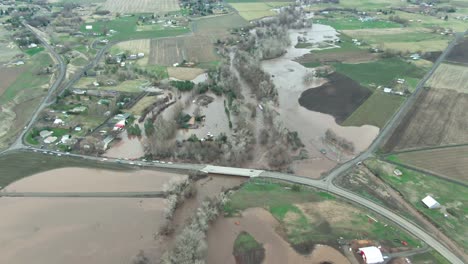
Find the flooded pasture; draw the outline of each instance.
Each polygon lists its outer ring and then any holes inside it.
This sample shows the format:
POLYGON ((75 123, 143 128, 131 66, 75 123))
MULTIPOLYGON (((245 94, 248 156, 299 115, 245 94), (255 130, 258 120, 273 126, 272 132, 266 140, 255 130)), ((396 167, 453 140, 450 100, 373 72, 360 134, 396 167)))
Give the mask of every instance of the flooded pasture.
POLYGON ((290 31, 291 45, 287 50, 286 54, 278 58, 261 62, 262 66, 265 71, 270 74, 278 90, 279 98, 279 106, 275 109, 279 113, 285 127, 293 131, 297 131, 309 154, 310 159, 303 161, 299 164, 294 165, 295 169, 299 171, 304 171, 309 175, 303 175, 316 178, 320 176, 314 173, 307 173, 305 167, 309 168, 315 164, 320 164, 321 168, 316 171, 320 171, 327 170, 323 166, 322 160, 327 160, 329 170, 338 162, 345 158, 340 152, 332 148, 323 142, 323 138, 326 130, 329 129, 333 130, 338 136, 343 137, 354 143, 356 149, 356 153, 363 151, 368 147, 377 135, 380 130, 376 127, 367 125, 359 127, 345 127, 338 125, 335 119, 332 115, 309 110, 299 105, 298 101, 302 93, 311 88, 315 88, 325 84, 328 80, 321 78, 314 78, 306 83, 304 80, 305 75, 313 73, 313 69, 309 69, 294 61, 294 59, 305 54, 310 52, 310 49, 298 49, 294 47, 298 42, 297 37, 299 33, 303 36, 307 36, 308 42, 313 44, 328 39, 335 39, 337 32, 330 27, 322 25, 315 24, 304 34, 304 30, 296 31, 298 30, 290 31), (320 153, 321 148, 328 151, 326 157, 320 153))
POLYGON ((261 208, 250 208, 242 212, 242 217, 233 217, 231 218, 221 217, 213 223, 208 232, 207 238, 208 244, 208 255, 206 260, 208 264, 223 263, 236 263, 232 253, 235 239, 241 231, 245 231, 252 235, 265 249, 265 258, 263 263, 276 263, 280 264, 287 263, 320 263, 326 261, 337 264, 349 264, 349 261, 338 251, 331 247, 323 245, 317 246, 311 254, 307 255, 302 255, 296 252, 275 230, 279 225, 278 221, 267 211, 261 208))
POLYGON ((1 212, 0 233, 0 263, 13 263, 17 264, 36 263, 61 264, 63 263, 76 264, 86 263, 91 264, 109 263, 124 264, 131 263, 131 259, 142 249, 153 259, 158 259, 161 253, 155 245, 154 234, 158 232, 160 224, 163 220, 164 199, 152 198, 139 199, 101 198, 1 198, 0 202, 1 212))
MULTIPOLYGON (((0 263, 48 263, 52 264, 71 263, 88 263, 93 264, 107 263, 128 264, 139 251, 143 250, 148 258, 153 261, 159 260, 167 245, 166 241, 157 238, 157 234, 164 221, 165 199, 159 198, 67 198, 63 197, 47 198, 34 198, 30 197, 12 198, 3 197, 0 201, 0 216, 2 220, 0 224, 0 263)), ((163 191, 165 183, 188 177, 184 175, 149 170, 117 171, 89 168, 68 167, 38 173, 14 182, 6 187, 4 191, 17 192, 106 192, 163 191)))
POLYGON ((3 191, 14 192, 118 192, 159 191, 163 191, 163 185, 170 180, 187 178, 183 175, 151 170, 119 171, 113 171, 100 169, 84 168, 61 168, 32 175, 17 181, 7 186, 3 191))

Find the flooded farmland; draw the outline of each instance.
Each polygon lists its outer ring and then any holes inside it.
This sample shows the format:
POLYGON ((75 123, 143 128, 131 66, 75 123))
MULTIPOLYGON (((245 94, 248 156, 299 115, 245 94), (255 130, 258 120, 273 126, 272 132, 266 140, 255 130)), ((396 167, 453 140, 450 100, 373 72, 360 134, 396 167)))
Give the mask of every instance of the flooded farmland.
MULTIPOLYGON (((165 220, 163 215, 166 204, 165 199, 157 198, 48 198, 9 198, 3 197, 0 202, 2 220, 0 224, 0 263, 48 263, 53 264, 72 263, 117 263, 128 264, 141 249, 152 260, 158 260, 167 246, 166 241, 155 238, 165 220)), ((175 179, 183 179, 188 176, 149 170, 117 171, 89 168, 68 167, 38 173, 10 184, 3 190, 13 192, 111 192, 156 191, 163 190, 164 184, 175 179)))
POLYGON ((3 191, 14 192, 116 192, 159 191, 163 190, 163 185, 172 179, 182 179, 188 176, 157 171, 145 170, 139 170, 128 172, 122 172, 98 169, 84 168, 62 168, 40 173, 22 179, 7 186, 3 191))
POLYGON ((335 166, 336 162, 340 162, 347 157, 338 151, 323 143, 323 137, 326 130, 330 129, 338 135, 354 143, 357 153, 366 149, 378 134, 379 130, 377 127, 367 125, 359 127, 345 127, 338 125, 335 119, 332 115, 309 110, 299 105, 298 101, 302 93, 311 88, 315 88, 325 84, 328 80, 321 78, 314 78, 308 82, 304 82, 304 77, 308 74, 312 74, 314 70, 309 69, 294 61, 297 57, 310 53, 310 49, 298 49, 294 47, 298 42, 297 39, 298 35, 306 38, 308 43, 316 44, 326 39, 333 39, 337 38, 337 34, 335 30, 329 26, 314 24, 312 28, 307 31, 302 30, 300 31, 294 30, 290 31, 291 46, 287 49, 287 53, 281 57, 274 59, 261 62, 263 69, 272 76, 279 93, 279 105, 276 110, 279 113, 285 127, 293 131, 297 131, 309 154, 310 159, 294 165, 295 170, 303 172, 308 175, 302 175, 316 178, 320 176, 319 174, 307 172, 315 164, 320 164, 321 168, 314 170, 318 172, 330 169, 335 166), (320 149, 326 149, 328 153, 326 157, 319 152, 320 149), (323 166, 323 161, 329 165, 326 169, 323 166))
POLYGON ((265 258, 263 263, 273 264, 294 263, 321 263, 325 261, 337 264, 349 264, 349 262, 340 252, 333 248, 328 246, 319 246, 309 255, 302 255, 296 252, 275 230, 279 225, 276 219, 267 211, 261 208, 251 208, 246 210, 242 213, 242 217, 234 217, 230 218, 220 217, 212 226, 208 232, 207 240, 209 249, 207 259, 207 264, 226 263, 236 263, 232 253, 235 239, 241 231, 245 231, 252 235, 265 249, 265 258))
POLYGON ((0 216, 2 220, 0 224, 0 263, 13 263, 17 264, 36 263, 63 264, 61 263, 78 264, 84 263, 93 264, 111 263, 122 264, 127 264, 131 262, 131 258, 141 250, 155 258, 159 256, 153 236, 158 231, 163 219, 164 199, 153 198, 141 199, 99 198, 1 198, 0 203, 0 216))

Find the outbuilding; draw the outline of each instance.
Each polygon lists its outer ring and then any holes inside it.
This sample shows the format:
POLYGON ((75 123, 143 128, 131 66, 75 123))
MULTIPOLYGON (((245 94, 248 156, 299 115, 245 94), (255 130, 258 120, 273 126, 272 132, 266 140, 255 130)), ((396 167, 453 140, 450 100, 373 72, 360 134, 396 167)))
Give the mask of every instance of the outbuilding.
POLYGON ((62 119, 57 118, 57 119, 54 120, 53 124, 56 125, 63 125, 63 123, 64 123, 62 119))
POLYGON ((51 136, 47 137, 45 140, 44 138, 44 143, 49 144, 54 143, 57 139, 58 138, 54 136, 51 136))
POLYGON ((39 136, 40 134, 41 138, 46 138, 52 135, 54 133, 51 131, 45 130, 41 130, 43 131, 40 131, 39 136))
POLYGON ((422 200, 423 203, 430 209, 435 209, 440 207, 440 205, 434 198, 429 195, 427 196, 423 199, 422 200))
POLYGON ((365 262, 366 263, 370 264, 377 263, 381 263, 384 261, 383 256, 379 248, 378 248, 374 246, 370 246, 370 247, 359 248, 359 253, 362 257, 365 262))
POLYGON ((120 120, 119 122, 115 124, 113 129, 114 131, 123 129, 125 128, 126 120, 124 119, 125 120, 120 120))

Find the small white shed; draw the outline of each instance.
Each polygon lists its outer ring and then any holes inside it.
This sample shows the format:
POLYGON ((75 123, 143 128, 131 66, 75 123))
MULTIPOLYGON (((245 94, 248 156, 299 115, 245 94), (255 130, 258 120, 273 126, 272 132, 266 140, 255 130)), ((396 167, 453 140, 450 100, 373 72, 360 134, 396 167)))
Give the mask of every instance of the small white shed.
POLYGON ((427 196, 423 199, 422 200, 423 203, 430 209, 435 209, 440 207, 440 205, 434 198, 429 195, 427 196))

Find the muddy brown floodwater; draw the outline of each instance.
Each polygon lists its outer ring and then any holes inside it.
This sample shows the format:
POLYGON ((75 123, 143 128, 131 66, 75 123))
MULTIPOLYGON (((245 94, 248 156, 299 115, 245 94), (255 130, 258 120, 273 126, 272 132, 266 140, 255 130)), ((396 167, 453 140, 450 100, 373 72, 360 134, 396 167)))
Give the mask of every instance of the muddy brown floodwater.
POLYGON ((304 107, 300 106, 298 100, 303 92, 311 88, 315 88, 324 84, 327 80, 320 78, 315 78, 306 84, 303 77, 313 72, 313 69, 309 69, 294 61, 294 59, 310 52, 310 49, 298 49, 294 47, 297 43, 297 36, 299 35, 307 37, 309 43, 316 44, 326 39, 335 39, 337 34, 335 30, 328 26, 315 24, 310 30, 294 30, 290 31, 291 46, 287 48, 287 53, 281 57, 274 59, 261 62, 262 66, 265 71, 273 76, 273 80, 278 90, 279 96, 279 106, 275 109, 280 115, 282 121, 285 127, 292 131, 297 131, 309 154, 309 159, 294 163, 293 167, 297 174, 304 176, 316 178, 320 177, 321 172, 327 171, 335 166, 339 162, 352 157, 352 155, 346 155, 324 143, 323 137, 327 129, 331 129, 338 135, 345 138, 354 143, 357 153, 366 149, 378 134, 379 128, 372 126, 366 125, 359 127, 344 127, 337 124, 334 117, 331 115, 305 109, 304 107), (326 156, 320 153, 320 149, 328 150, 326 156))
MULTIPOLYGON (((165 199, 157 198, 9 198, 2 197, 0 201, 0 234, 0 263, 8 263, 21 264, 25 263, 72 264, 98 264, 105 263, 130 264, 132 258, 142 249, 153 262, 159 260, 167 245, 166 241, 154 238, 165 220, 163 215, 166 204, 165 199)), ((37 192, 114 192, 153 191, 164 190, 164 183, 188 177, 183 175, 148 170, 118 171, 82 168, 62 168, 36 174, 13 183, 6 187, 6 191, 37 192)))
POLYGON ((261 208, 250 208, 242 212, 242 217, 236 217, 230 218, 220 217, 209 229, 207 238, 208 244, 208 249, 207 264, 227 263, 236 263, 232 253, 234 242, 240 232, 245 231, 251 234, 265 249, 265 258, 263 263, 274 264, 276 263, 281 264, 288 263, 301 264, 320 263, 326 261, 337 264, 349 264, 349 262, 340 252, 333 248, 325 245, 317 245, 312 254, 304 256, 298 253, 274 230, 279 224, 275 218, 267 211, 261 208))
POLYGON ((234 187, 238 186, 248 180, 242 177, 238 177, 215 175, 209 175, 209 176, 200 180, 196 182, 197 192, 196 196, 193 199, 185 200, 183 204, 176 210, 173 222, 176 227, 182 225, 192 216, 195 211, 201 204, 205 199, 209 197, 213 197, 219 194, 224 190, 230 189, 234 187))
POLYGON ((22 179, 7 186, 4 190, 10 192, 110 192, 155 191, 163 190, 163 184, 172 179, 182 179, 188 176, 158 171, 146 170, 124 171, 115 171, 98 169, 84 168, 72 168, 68 167, 39 173, 22 179))
POLYGON ((0 234, 0 263, 25 264, 33 263, 66 264, 100 264, 104 263, 129 264, 131 260, 140 250, 144 250, 152 259, 158 259, 161 253, 155 245, 153 235, 158 232, 160 224, 163 220, 164 199, 152 198, 141 199, 109 198, 0 198, 0 234))
MULTIPOLYGON (((137 137, 128 137, 127 131, 125 129, 120 136, 121 140, 112 144, 110 149, 107 150, 103 156, 114 158, 124 158, 135 159, 144 156, 144 148, 141 140, 137 137)), ((142 132, 145 130, 140 126, 142 132)))

